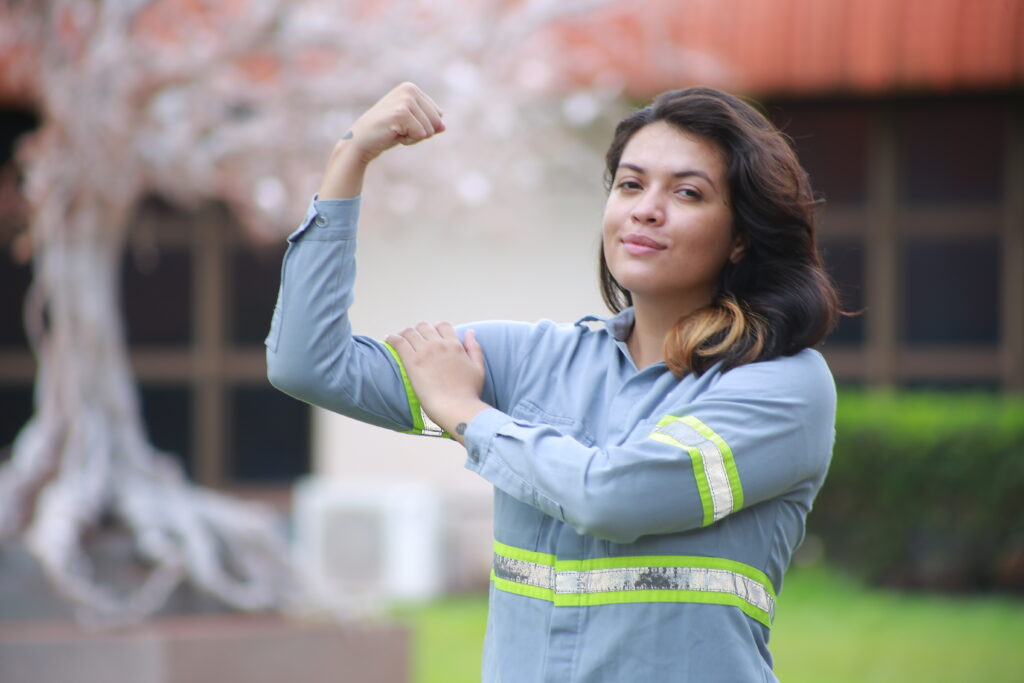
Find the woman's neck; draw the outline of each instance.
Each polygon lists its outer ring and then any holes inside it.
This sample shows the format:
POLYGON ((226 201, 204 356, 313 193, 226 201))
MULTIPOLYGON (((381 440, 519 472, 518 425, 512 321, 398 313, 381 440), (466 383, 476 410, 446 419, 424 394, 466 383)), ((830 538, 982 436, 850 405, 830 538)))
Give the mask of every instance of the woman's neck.
POLYGON ((689 302, 681 306, 678 300, 662 303, 634 297, 633 304, 635 320, 633 328, 627 340, 627 346, 638 371, 664 360, 664 344, 666 335, 681 318, 704 306, 707 302, 689 302))

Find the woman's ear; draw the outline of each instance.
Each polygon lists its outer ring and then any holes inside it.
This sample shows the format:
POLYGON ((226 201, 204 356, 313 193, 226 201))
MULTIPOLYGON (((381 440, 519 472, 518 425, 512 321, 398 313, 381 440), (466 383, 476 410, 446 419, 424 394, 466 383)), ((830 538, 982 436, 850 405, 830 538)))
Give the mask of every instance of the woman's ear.
POLYGON ((747 247, 746 239, 742 236, 738 235, 733 239, 733 246, 729 256, 729 261, 734 264, 738 264, 744 258, 747 247))

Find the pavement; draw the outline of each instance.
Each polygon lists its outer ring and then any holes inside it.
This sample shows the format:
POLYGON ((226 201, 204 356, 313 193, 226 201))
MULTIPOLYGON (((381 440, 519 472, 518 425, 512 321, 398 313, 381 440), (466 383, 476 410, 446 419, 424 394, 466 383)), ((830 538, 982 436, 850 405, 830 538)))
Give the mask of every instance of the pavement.
POLYGON ((34 559, 16 544, 0 547, 0 683, 268 683, 345 682, 403 683, 411 678, 411 639, 407 630, 393 624, 372 621, 346 622, 291 618, 273 614, 244 614, 228 611, 211 598, 186 588, 179 590, 160 614, 136 626, 101 629, 90 628, 75 620, 73 608, 53 590, 34 559))

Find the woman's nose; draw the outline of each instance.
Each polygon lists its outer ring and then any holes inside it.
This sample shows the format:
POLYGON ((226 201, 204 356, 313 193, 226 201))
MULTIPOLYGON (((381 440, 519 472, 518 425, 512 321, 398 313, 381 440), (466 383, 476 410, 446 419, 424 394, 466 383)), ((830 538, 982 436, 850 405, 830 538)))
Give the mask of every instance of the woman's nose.
POLYGON ((635 222, 648 225, 657 225, 663 222, 664 218, 664 208, 658 200, 653 195, 649 194, 639 200, 633 208, 632 217, 635 222))

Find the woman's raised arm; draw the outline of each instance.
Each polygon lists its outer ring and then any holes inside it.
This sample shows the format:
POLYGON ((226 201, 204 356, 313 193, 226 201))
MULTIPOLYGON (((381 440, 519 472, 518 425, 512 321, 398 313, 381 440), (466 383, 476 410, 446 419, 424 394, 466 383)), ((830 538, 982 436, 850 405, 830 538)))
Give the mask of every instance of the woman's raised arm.
POLYGON ((298 399, 389 429, 427 434, 439 432, 426 425, 417 400, 393 351, 379 341, 352 334, 348 311, 352 302, 355 273, 355 249, 362 184, 366 168, 381 153, 399 144, 412 145, 444 130, 439 108, 417 86, 407 83, 397 86, 362 115, 335 145, 317 199, 312 203, 302 224, 291 236, 282 267, 281 284, 269 334, 266 341, 268 377, 274 386, 298 399))

